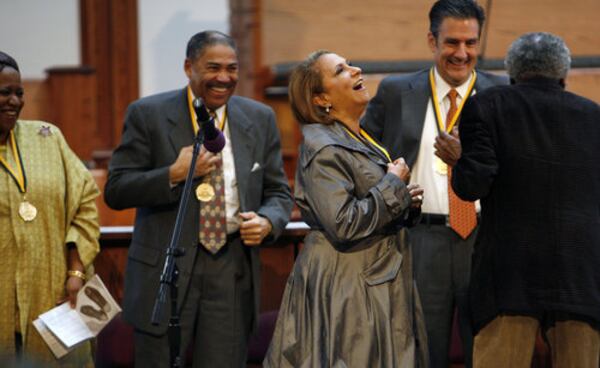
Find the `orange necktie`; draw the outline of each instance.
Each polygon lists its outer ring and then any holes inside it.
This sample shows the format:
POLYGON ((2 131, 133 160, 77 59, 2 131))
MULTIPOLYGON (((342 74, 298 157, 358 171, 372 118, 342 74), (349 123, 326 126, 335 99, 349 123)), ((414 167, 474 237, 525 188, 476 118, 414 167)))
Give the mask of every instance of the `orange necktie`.
MULTIPOLYGON (((477 224, 476 212, 474 202, 469 202, 461 200, 455 193, 451 186, 452 176, 452 167, 449 167, 447 172, 448 186, 449 214, 449 222, 450 226, 461 238, 466 239, 472 232, 475 228, 477 224)), ((451 104, 446 117, 446 127, 450 123, 452 119, 457 112, 457 105, 456 101, 457 93, 456 89, 451 89, 448 94, 451 104)))

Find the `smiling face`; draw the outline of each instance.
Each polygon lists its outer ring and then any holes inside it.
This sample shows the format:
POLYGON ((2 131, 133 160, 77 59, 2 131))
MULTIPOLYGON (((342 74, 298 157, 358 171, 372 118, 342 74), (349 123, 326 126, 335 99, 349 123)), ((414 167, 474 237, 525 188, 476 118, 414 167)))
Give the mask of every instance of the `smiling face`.
POLYGON ((186 59, 184 65, 185 73, 189 79, 189 83, 195 96, 202 98, 209 109, 214 110, 227 103, 228 99, 233 95, 238 79, 238 62, 236 52, 230 46, 221 44, 215 44, 204 49, 201 54, 194 59, 186 59))
POLYGON ((23 100, 24 91, 21 82, 20 73, 16 70, 7 66, 0 73, 0 142, 5 142, 9 133, 14 127, 21 111, 24 105, 24 98, 23 100))
POLYGON ((440 24, 437 40, 430 31, 428 35, 428 43, 433 53, 437 71, 446 82, 454 87, 459 86, 467 80, 472 72, 476 64, 479 51, 479 25, 477 19, 473 18, 462 19, 458 18, 447 17, 440 24))
POLYGON ((349 116, 354 118, 357 113, 359 117, 369 101, 370 96, 363 82, 361 69, 353 66, 347 62, 348 61, 337 54, 329 53, 321 56, 317 61, 316 66, 321 72, 324 92, 315 97, 314 102, 322 107, 331 106, 331 115, 339 117, 344 116, 349 116))

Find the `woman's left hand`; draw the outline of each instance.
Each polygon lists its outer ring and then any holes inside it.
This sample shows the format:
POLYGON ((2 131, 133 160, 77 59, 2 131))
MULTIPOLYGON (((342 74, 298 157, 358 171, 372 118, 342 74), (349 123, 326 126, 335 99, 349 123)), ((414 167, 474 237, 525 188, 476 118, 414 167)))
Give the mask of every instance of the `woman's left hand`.
POLYGON ((61 304, 65 302, 65 301, 69 301, 71 308, 75 308, 77 295, 79 291, 83 286, 85 282, 81 278, 74 276, 68 276, 65 285, 65 291, 66 297, 58 302, 57 304, 61 304))

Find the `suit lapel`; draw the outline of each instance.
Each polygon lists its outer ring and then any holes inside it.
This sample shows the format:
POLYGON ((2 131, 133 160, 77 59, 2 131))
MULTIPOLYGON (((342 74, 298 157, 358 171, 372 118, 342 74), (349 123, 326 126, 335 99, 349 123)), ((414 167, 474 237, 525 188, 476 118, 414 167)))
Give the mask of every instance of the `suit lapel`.
POLYGON ((234 159, 234 163, 240 203, 240 210, 245 212, 247 200, 246 196, 248 185, 247 181, 253 164, 255 162, 251 143, 257 140, 252 135, 257 134, 252 123, 240 108, 233 97, 227 104, 228 118, 227 122, 231 141, 231 145, 234 159))
POLYGON ((194 144, 194 136, 192 124, 187 103, 187 91, 185 88, 172 100, 172 108, 167 111, 167 118, 171 125, 171 129, 169 132, 169 136, 174 152, 175 150, 176 158, 181 148, 194 144))
POLYGON ((406 148, 402 150, 407 153, 405 158, 410 166, 414 165, 418 152, 422 135, 427 108, 430 96, 427 72, 421 72, 409 84, 409 88, 402 97, 403 110, 407 115, 402 117, 402 121, 413 122, 405 125, 406 131, 403 135, 403 143, 406 148))

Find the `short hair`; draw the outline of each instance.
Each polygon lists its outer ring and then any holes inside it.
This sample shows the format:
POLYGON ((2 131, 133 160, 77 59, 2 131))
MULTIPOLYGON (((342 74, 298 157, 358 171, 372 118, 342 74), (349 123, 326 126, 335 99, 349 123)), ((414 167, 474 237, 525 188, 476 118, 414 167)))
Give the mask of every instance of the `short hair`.
POLYGON ((289 98, 293 114, 300 124, 311 124, 315 123, 328 124, 333 121, 324 108, 314 104, 313 99, 316 95, 324 92, 322 71, 316 66, 318 59, 323 55, 332 53, 326 50, 319 50, 310 54, 307 58, 294 68, 290 76, 288 89, 289 91, 289 98))
POLYGON ((224 33, 213 30, 208 30, 206 31, 200 32, 191 37, 187 44, 186 53, 186 58, 193 60, 201 56, 207 47, 217 45, 217 44, 224 45, 231 47, 237 55, 237 47, 232 37, 224 33))
POLYGON ((474 18, 477 20, 479 27, 479 36, 481 34, 485 20, 485 16, 483 8, 474 0, 437 0, 429 11, 430 31, 437 40, 439 29, 444 19, 446 18, 469 19, 474 18))
POLYGON ((510 45, 505 61, 505 65, 510 78, 516 81, 520 81, 534 77, 544 77, 559 80, 566 78, 571 62, 570 52, 562 38, 550 33, 542 32, 536 32, 522 35, 510 45))
POLYGON ((18 72, 20 72, 18 65, 15 59, 6 53, 1 51, 0 52, 0 72, 6 67, 10 67, 14 69, 18 72))

